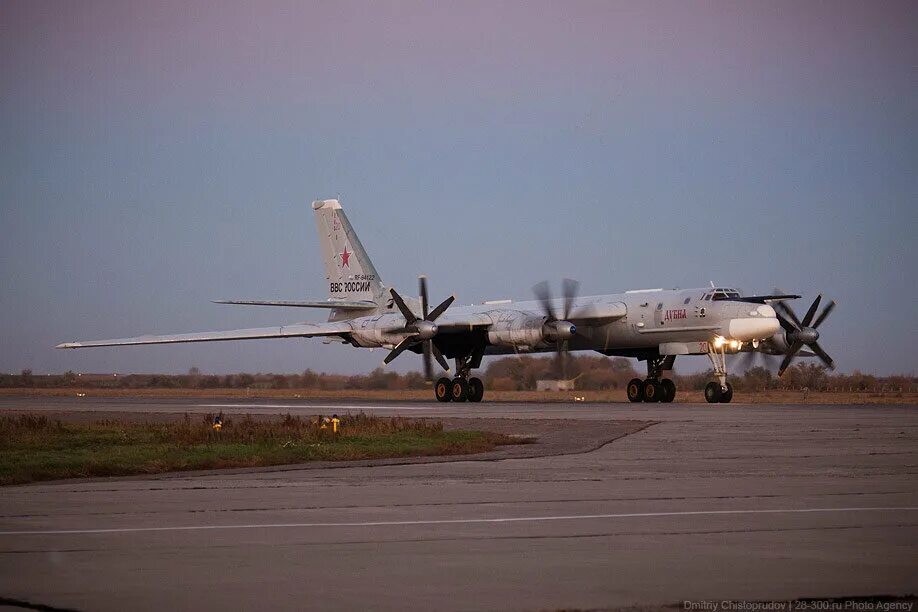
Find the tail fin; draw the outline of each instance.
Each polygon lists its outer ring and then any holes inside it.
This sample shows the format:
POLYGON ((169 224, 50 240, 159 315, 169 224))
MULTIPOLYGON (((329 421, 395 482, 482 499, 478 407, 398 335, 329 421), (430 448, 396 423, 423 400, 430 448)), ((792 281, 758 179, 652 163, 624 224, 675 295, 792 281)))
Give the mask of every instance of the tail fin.
POLYGON ((330 298, 352 300, 369 300, 379 303, 383 300, 384 285, 337 199, 314 201, 312 205, 315 215, 326 273, 330 298))

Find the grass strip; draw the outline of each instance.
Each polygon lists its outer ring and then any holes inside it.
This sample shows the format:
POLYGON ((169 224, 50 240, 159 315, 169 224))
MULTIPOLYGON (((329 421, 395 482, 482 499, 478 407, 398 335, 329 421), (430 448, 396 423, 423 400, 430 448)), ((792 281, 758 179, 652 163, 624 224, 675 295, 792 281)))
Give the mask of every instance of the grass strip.
POLYGON ((187 414, 181 421, 166 423, 139 423, 108 421, 80 424, 71 424, 34 415, 0 416, 0 486, 52 479, 152 474, 174 471, 279 465, 318 461, 339 461, 477 453, 493 450, 497 445, 521 443, 519 439, 495 433, 478 431, 444 431, 442 423, 396 418, 382 418, 358 414, 343 417, 337 435, 321 426, 319 419, 288 416, 273 421, 225 418, 220 432, 211 427, 213 416, 191 419, 187 414))

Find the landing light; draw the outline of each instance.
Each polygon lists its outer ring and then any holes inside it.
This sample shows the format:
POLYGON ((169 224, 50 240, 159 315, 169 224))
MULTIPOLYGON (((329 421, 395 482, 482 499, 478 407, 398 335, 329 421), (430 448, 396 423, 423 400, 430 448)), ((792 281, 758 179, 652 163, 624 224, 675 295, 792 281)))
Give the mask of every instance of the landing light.
POLYGON ((737 340, 729 340, 721 336, 716 336, 714 339, 713 344, 715 348, 719 349, 725 346, 731 350, 736 351, 740 350, 742 347, 742 342, 737 340))

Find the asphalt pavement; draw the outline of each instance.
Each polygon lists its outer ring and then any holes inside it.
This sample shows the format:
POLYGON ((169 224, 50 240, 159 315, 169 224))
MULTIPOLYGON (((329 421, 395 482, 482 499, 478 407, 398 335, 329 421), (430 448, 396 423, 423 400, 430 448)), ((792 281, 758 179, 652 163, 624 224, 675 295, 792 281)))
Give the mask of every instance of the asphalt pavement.
POLYGON ((556 420, 560 431, 570 422, 651 421, 655 424, 585 452, 481 461, 174 475, 39 484, 0 488, 0 598, 55 607, 92 610, 227 609, 586 609, 683 605, 684 601, 738 599, 763 600, 918 593, 918 406, 828 406, 588 404, 368 404, 353 402, 156 400, 78 398, 2 399, 0 410, 203 413, 221 410, 226 414, 365 412, 386 415, 556 420))

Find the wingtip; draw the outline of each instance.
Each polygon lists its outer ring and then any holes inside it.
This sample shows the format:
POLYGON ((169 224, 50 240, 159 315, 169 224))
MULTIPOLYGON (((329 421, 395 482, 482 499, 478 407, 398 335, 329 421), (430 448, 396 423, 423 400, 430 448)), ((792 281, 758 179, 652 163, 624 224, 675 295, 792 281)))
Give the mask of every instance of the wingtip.
POLYGON ((77 348, 81 345, 78 343, 72 342, 68 342, 66 343, 61 343, 55 346, 56 349, 72 349, 77 348))

